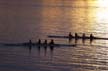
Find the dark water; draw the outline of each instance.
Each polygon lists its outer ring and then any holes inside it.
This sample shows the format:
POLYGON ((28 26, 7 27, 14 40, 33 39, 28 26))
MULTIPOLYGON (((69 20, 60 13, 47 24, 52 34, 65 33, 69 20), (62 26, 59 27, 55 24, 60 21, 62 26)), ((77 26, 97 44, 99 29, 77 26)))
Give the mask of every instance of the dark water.
MULTIPOLYGON (((52 1, 46 0, 35 1, 31 0, 31 1, 27 0, 26 3, 24 0, 20 1, 15 0, 15 1, 12 0, 8 1, 4 0, 4 1, 0 0, 0 10, 1 8, 0 15, 0 42, 10 42, 14 43, 19 42, 26 42, 30 39, 34 42, 36 42, 40 37, 44 42, 44 39, 48 39, 48 42, 50 42, 50 38, 46 37, 49 35, 68 35, 69 32, 75 33, 76 32, 81 33, 85 32, 88 36, 91 33, 96 36, 101 37, 107 37, 108 31, 108 20, 107 13, 108 11, 106 6, 106 4, 104 8, 99 2, 99 6, 97 0, 95 1, 78 1, 62 1, 50 0, 52 1)), ((38 46, 30 48, 31 47, 27 47, 21 46, 22 47, 16 46, 11 46, 13 47, 5 46, 0 46, 0 71, 108 71, 108 41, 106 40, 94 40, 91 45, 89 40, 86 40, 84 44, 83 45, 82 40, 78 40, 77 42, 77 46, 75 47, 53 47, 55 48, 47 47, 38 47, 38 46)), ((66 44, 74 44, 76 40, 73 40, 69 43, 67 39, 54 39, 56 44, 57 43, 66 44)))

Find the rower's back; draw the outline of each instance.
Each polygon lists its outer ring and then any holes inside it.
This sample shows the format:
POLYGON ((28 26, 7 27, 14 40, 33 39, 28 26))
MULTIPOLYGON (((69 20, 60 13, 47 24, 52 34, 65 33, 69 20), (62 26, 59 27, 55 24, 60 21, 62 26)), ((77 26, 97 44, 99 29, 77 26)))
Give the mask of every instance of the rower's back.
POLYGON ((50 45, 54 44, 54 40, 52 38, 50 44, 49 42, 50 45))
POLYGON ((41 44, 41 40, 39 39, 37 43, 40 44, 41 44))
POLYGON ((70 31, 69 33, 69 38, 72 38, 73 37, 70 31))
POLYGON ((83 33, 82 38, 84 40, 86 36, 85 37, 85 33, 83 33))
POLYGON ((45 39, 44 44, 47 44, 47 40, 46 41, 45 39))
POLYGON ((90 45, 92 42, 94 37, 91 33, 90 36, 90 45))
POLYGON ((78 35, 79 34, 75 33, 75 39, 78 39, 78 35))
POLYGON ((90 34, 90 39, 93 39, 93 34, 90 34))

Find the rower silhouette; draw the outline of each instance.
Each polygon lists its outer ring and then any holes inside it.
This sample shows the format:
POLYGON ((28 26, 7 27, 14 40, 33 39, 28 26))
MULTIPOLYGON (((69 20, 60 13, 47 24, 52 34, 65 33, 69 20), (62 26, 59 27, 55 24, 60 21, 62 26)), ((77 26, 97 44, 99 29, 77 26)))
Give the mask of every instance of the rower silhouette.
POLYGON ((43 44, 46 46, 47 46, 47 40, 45 40, 43 44))
POLYGON ((39 39, 37 43, 40 45, 41 44, 41 40, 39 39))
POLYGON ((75 44, 77 44, 78 36, 77 32, 76 34, 75 32, 75 44))
POLYGON ((83 33, 82 36, 82 43, 84 44, 85 43, 85 39, 86 39, 85 33, 83 33))
POLYGON ((75 39, 78 39, 78 35, 79 34, 75 33, 75 39))
POLYGON ((41 40, 39 38, 37 44, 38 44, 37 48, 38 50, 38 54, 40 57, 40 52, 41 40))
POLYGON ((73 36, 70 31, 69 33, 69 38, 72 38, 73 36))
POLYGON ((54 45, 54 40, 52 38, 50 43, 48 44, 53 45, 54 45))
POLYGON ((30 47, 32 46, 32 41, 30 39, 27 45, 30 47))
POLYGON ((71 33, 70 31, 68 37, 69 35, 69 41, 70 43, 73 37, 73 35, 71 33))
POLYGON ((49 44, 50 45, 51 57, 51 61, 53 57, 54 45, 54 41, 53 38, 49 44))
POLYGON ((54 40, 52 39, 50 43, 49 43, 51 51, 52 49, 53 51, 54 44, 54 40))
POLYGON ((94 37, 93 34, 90 34, 90 43, 91 45, 94 37))
POLYGON ((29 53, 31 53, 32 43, 31 39, 30 41, 29 39, 29 46, 28 44, 29 49, 29 53))
POLYGON ((44 47, 45 53, 44 53, 46 57, 47 47, 48 44, 46 39, 43 44, 44 44, 44 47))

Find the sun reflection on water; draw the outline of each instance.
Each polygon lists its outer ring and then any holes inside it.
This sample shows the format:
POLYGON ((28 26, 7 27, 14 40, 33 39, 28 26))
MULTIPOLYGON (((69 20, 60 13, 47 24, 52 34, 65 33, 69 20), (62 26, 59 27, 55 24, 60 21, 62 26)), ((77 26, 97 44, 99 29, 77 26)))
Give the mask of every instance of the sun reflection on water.
POLYGON ((97 7, 96 14, 96 18, 97 22, 102 23, 108 23, 108 7, 107 3, 108 5, 108 0, 98 0, 97 3, 98 9, 97 7))
POLYGON ((108 7, 108 0, 97 0, 97 3, 98 7, 108 7))
POLYGON ((104 9, 101 8, 97 9, 96 14, 96 21, 99 23, 108 23, 108 9, 104 9))
MULTIPOLYGON (((104 30, 104 33, 107 33, 108 31, 107 27, 108 28, 107 24, 108 26, 108 7, 107 3, 108 5, 108 0, 97 0, 97 7, 95 15, 96 16, 95 20, 96 18, 96 23, 97 23, 103 26, 105 28, 101 29, 104 30)), ((101 26, 100 25, 100 27, 101 27, 101 26)))
POLYGON ((98 0, 97 3, 98 9, 97 7, 96 17, 98 22, 103 23, 108 23, 108 0, 98 0))

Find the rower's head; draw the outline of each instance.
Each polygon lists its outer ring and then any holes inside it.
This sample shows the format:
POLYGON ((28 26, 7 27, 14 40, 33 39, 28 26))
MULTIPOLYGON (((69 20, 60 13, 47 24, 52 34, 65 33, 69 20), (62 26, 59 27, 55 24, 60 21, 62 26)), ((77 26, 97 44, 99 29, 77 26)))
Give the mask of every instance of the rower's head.
POLYGON ((55 40, 51 39, 51 43, 54 43, 54 41, 55 40))
POLYGON ((52 40, 51 38, 51 42, 54 42, 53 38, 52 40))
POLYGON ((75 33, 75 37, 76 36, 79 34, 75 33))
POLYGON ((85 33, 82 34, 85 35, 85 33))
POLYGON ((90 34, 90 36, 93 36, 93 34, 90 34))
POLYGON ((68 33, 71 34, 71 32, 68 33))

